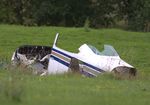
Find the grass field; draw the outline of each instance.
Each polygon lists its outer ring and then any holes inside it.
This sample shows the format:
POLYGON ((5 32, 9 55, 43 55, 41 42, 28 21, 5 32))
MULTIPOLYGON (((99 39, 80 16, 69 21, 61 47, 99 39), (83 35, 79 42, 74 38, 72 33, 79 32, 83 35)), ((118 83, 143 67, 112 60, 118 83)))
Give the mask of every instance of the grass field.
POLYGON ((144 33, 124 31, 119 29, 90 29, 90 32, 86 32, 83 28, 75 28, 53 27, 29 27, 10 25, 0 25, 0 104, 5 105, 14 105, 18 104, 23 105, 51 105, 55 104, 60 105, 119 105, 150 105, 150 43, 150 33, 144 33), (130 80, 128 79, 119 79, 115 77, 110 74, 105 74, 95 78, 86 78, 76 74, 68 74, 62 75, 41 77, 32 75, 28 72, 23 72, 18 68, 5 67, 5 63, 9 64, 13 52, 18 46, 26 44, 41 45, 45 45, 52 46, 55 35, 58 31, 60 34, 58 45, 59 47, 73 52, 78 52, 79 46, 85 43, 90 44, 101 50, 103 49, 103 44, 111 44, 118 52, 122 59, 123 59, 134 66, 138 69, 138 74, 136 78, 130 80))

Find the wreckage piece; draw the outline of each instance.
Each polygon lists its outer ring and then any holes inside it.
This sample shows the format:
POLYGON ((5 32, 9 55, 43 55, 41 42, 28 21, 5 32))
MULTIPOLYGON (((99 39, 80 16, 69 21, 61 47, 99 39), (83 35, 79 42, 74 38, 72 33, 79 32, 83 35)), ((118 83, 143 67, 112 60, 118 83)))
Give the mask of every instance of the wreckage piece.
POLYGON ((65 73, 70 71, 70 70, 74 72, 78 72, 86 76, 90 77, 97 76, 102 73, 107 72, 111 72, 121 74, 127 74, 133 76, 137 75, 136 74, 136 69, 132 66, 121 59, 117 52, 112 46, 108 45, 104 45, 104 50, 101 52, 100 52, 94 47, 90 45, 84 44, 79 48, 79 53, 73 53, 62 49, 57 47, 56 45, 58 37, 58 33, 55 38, 51 53, 49 60, 48 69, 48 73, 51 74, 60 74, 65 73))
POLYGON ((47 74, 63 74, 69 72, 77 73, 90 77, 94 77, 105 72, 109 72, 121 75, 125 75, 134 76, 136 75, 136 71, 135 67, 132 66, 121 59, 117 52, 112 46, 108 45, 104 45, 104 50, 101 52, 99 51, 93 46, 86 44, 81 45, 79 49, 79 53, 73 53, 62 49, 56 46, 57 45, 58 35, 59 35, 57 32, 52 48, 47 46, 39 46, 25 45, 18 48, 14 53, 12 57, 12 61, 13 65, 23 65, 24 67, 28 67, 33 68, 36 72, 36 74, 46 75, 47 74))
POLYGON ((123 66, 118 67, 120 66, 117 67, 112 70, 112 73, 113 71, 116 76, 124 78, 124 77, 127 78, 125 77, 132 78, 134 76, 136 76, 136 69, 134 68, 123 66))
POLYGON ((49 58, 49 54, 51 53, 51 47, 47 46, 43 46, 29 45, 24 45, 22 46, 21 46, 14 52, 11 60, 13 65, 17 66, 17 65, 25 67, 29 67, 35 70, 36 70, 37 74, 40 73, 47 71, 49 58))

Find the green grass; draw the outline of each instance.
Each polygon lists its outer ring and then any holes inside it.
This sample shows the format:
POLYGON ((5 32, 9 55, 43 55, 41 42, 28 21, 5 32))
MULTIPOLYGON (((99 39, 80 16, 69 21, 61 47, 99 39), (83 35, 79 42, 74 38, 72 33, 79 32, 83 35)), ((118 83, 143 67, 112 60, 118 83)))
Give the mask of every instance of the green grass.
POLYGON ((111 105, 148 105, 150 102, 150 64, 150 33, 129 32, 118 29, 92 29, 88 32, 85 31, 84 28, 75 28, 53 27, 29 27, 10 25, 0 25, 0 103, 4 105, 14 105, 18 104, 23 105, 51 105, 55 104, 64 105, 111 105), (6 67, 1 64, 6 62, 9 63, 13 52, 18 46, 26 44, 41 45, 45 45, 52 46, 55 35, 58 31, 60 33, 60 37, 58 43, 58 47, 74 52, 78 52, 79 46, 85 43, 90 44, 101 50, 103 49, 103 44, 111 44, 118 52, 122 59, 123 59, 134 66, 138 69, 138 74, 136 78, 130 80, 126 79, 119 79, 114 77, 110 74, 105 74, 95 78, 86 78, 79 75, 69 74, 62 75, 41 77, 29 74, 27 71, 23 72, 16 68, 6 67))

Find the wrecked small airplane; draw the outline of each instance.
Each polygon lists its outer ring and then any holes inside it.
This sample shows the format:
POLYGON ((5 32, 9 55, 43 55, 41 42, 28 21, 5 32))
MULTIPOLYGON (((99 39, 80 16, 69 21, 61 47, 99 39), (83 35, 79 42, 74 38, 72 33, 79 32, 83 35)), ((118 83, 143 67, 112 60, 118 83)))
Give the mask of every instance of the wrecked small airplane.
POLYGON ((85 76, 92 77, 98 76, 100 74, 106 72, 112 72, 116 74, 126 75, 127 74, 130 76, 135 76, 136 74, 136 70, 134 67, 122 60, 116 51, 112 46, 108 45, 104 45, 104 51, 100 52, 94 47, 90 45, 84 44, 79 48, 79 53, 73 53, 62 49, 57 47, 56 45, 59 34, 57 32, 52 48, 47 46, 39 46, 25 45, 18 48, 14 53, 11 60, 13 65, 22 65, 25 67, 30 67, 37 71, 35 72, 42 75, 51 74, 61 74, 69 72, 76 72, 81 74, 85 76))
POLYGON ((18 48, 16 50, 13 54, 11 61, 12 61, 12 65, 15 66, 27 67, 32 69, 36 72, 33 73, 40 74, 47 72, 47 69, 49 60, 49 56, 51 53, 51 47, 47 46, 42 46, 28 45, 25 45, 21 46, 18 48))

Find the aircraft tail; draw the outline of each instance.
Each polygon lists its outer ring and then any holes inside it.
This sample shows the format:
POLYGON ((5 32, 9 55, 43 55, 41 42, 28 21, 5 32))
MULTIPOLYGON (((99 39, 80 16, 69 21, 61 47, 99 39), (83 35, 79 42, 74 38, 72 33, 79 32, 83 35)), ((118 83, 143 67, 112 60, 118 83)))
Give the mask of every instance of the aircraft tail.
POLYGON ((53 45, 53 47, 57 45, 57 41, 59 34, 60 33, 56 33, 55 39, 53 45))

